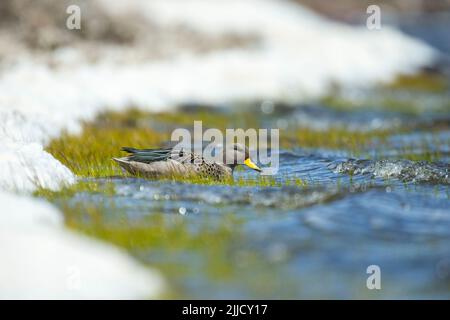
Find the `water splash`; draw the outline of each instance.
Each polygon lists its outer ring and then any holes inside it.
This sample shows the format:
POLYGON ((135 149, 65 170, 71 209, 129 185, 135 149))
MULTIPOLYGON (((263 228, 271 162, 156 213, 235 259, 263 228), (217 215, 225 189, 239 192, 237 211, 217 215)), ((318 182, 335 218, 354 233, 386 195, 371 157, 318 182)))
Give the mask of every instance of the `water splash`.
POLYGON ((408 160, 365 160, 349 159, 349 160, 329 166, 337 173, 342 173, 354 175, 369 175, 376 178, 384 178, 386 179, 395 178, 405 182, 424 182, 450 185, 450 165, 446 163, 434 163, 422 161, 417 162, 408 160))

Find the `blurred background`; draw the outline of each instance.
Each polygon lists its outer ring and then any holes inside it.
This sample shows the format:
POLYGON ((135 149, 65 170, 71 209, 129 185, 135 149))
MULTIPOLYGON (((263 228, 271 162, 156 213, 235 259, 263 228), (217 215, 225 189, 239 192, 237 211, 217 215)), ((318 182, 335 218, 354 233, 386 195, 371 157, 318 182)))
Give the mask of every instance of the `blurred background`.
MULTIPOLYGON (((178 41, 195 41, 195 34, 188 25, 164 32, 163 28, 156 26, 157 17, 149 17, 148 12, 138 11, 146 3, 141 1, 133 1, 129 4, 108 4, 103 1, 57 1, 45 0, 37 2, 29 0, 18 1, 3 1, 0 9, 2 16, 1 23, 3 41, 9 38, 16 45, 22 44, 31 49, 42 49, 51 50, 71 44, 75 41, 97 41, 113 44, 128 44, 139 41, 144 42, 143 33, 150 37, 154 36, 154 47, 167 45, 156 40, 170 41, 178 37, 178 41), (83 27, 81 32, 73 32, 64 28, 67 19, 66 8, 74 3, 82 8, 83 19, 83 27), (115 7, 122 7, 122 11, 114 10, 115 7), (184 35, 182 29, 188 29, 184 35)), ((445 25, 448 18, 450 4, 448 0, 398 0, 373 2, 369 1, 343 0, 332 3, 324 0, 315 1, 301 0, 291 0, 296 3, 334 20, 354 25, 365 25, 367 15, 366 11, 368 6, 372 4, 379 5, 382 10, 382 16, 383 24, 395 25, 404 31, 431 43, 443 51, 448 52, 448 42, 444 36, 445 25)), ((234 0, 227 6, 232 7, 234 0)), ((199 12, 199 16, 205 15, 199 12)), ((208 45, 214 47, 212 43, 208 45)))
POLYGON ((104 0, 1 0, 0 5, 0 196, 5 209, 0 215, 0 253, 4 262, 0 268, 0 297, 39 298, 434 298, 450 298, 450 213, 449 209, 450 109, 450 37, 450 0, 337 1, 314 0, 149 0, 110 1, 104 0), (203 121, 203 128, 269 128, 280 129, 279 174, 263 178, 247 170, 236 170, 233 184, 210 184, 199 181, 154 181, 125 176, 111 161, 125 145, 146 148, 165 144, 174 128, 192 129, 194 119, 203 121), (375 264, 382 270, 382 290, 368 290, 366 267, 375 264), (367 28, 368 5, 380 6, 380 28, 367 28), (66 20, 75 13, 66 11, 71 4, 80 7, 80 29, 68 29, 66 20), (81 286, 67 286, 67 282, 74 267, 80 273, 81 286))

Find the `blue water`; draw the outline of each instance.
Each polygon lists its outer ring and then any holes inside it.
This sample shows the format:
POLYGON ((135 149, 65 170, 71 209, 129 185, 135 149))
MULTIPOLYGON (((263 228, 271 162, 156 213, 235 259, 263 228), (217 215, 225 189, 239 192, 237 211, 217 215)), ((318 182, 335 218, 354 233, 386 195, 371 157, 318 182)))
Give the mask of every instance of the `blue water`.
MULTIPOLYGON (((417 181, 409 174, 403 177, 402 170, 421 163, 402 162, 380 163, 378 169, 385 168, 390 178, 378 177, 371 161, 359 163, 362 173, 339 172, 339 164, 349 161, 344 152, 298 149, 280 152, 280 169, 277 177, 280 181, 299 178, 309 182, 308 186, 246 187, 215 185, 194 185, 186 183, 154 181, 119 177, 97 180, 101 184, 114 183, 117 194, 113 197, 100 193, 80 193, 71 199, 72 204, 78 203, 110 206, 105 220, 119 224, 125 222, 138 224, 150 215, 160 214, 183 219, 192 235, 221 224, 225 218, 232 216, 240 222, 230 225, 236 237, 227 242, 227 261, 233 273, 226 278, 211 276, 207 271, 211 264, 205 252, 210 244, 204 243, 201 250, 178 252, 172 255, 154 248, 130 250, 139 259, 149 264, 162 263, 180 266, 186 272, 171 279, 179 297, 202 298, 450 298, 450 193, 448 181, 449 165, 444 163, 428 163, 429 169, 442 180, 417 181), (366 287, 367 269, 372 264, 381 268, 381 290, 370 290, 366 287), (257 264, 252 260, 257 255, 257 264)), ((254 171, 237 171, 235 176, 250 179, 255 177, 254 171)), ((397 144, 400 139, 393 139, 397 144)))

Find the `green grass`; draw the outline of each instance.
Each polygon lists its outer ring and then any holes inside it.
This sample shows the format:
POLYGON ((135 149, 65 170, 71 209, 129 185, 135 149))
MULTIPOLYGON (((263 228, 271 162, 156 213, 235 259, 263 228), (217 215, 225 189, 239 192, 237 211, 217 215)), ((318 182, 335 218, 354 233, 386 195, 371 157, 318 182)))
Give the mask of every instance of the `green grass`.
POLYGON ((132 146, 138 148, 158 147, 169 140, 174 125, 179 121, 178 127, 192 128, 194 120, 202 120, 205 125, 212 127, 216 126, 224 129, 229 126, 235 117, 242 120, 246 117, 239 115, 227 115, 221 116, 210 112, 184 113, 161 113, 153 114, 132 109, 124 113, 111 112, 100 115, 95 122, 83 123, 83 129, 80 135, 63 134, 58 138, 51 141, 45 149, 59 160, 78 176, 83 177, 106 177, 123 174, 116 163, 112 162, 113 157, 125 156, 120 150, 122 146, 132 146), (153 129, 151 125, 156 123, 162 126, 162 130, 153 129))
POLYGON ((365 132, 356 131, 350 131, 343 128, 332 128, 322 131, 317 131, 305 128, 298 128, 280 133, 284 136, 281 140, 281 145, 288 148, 299 146, 309 148, 341 149, 355 153, 357 153, 372 145, 385 143, 387 138, 393 133, 385 130, 365 132))
POLYGON ((421 152, 420 153, 414 152, 413 147, 404 147, 400 149, 399 154, 397 157, 408 160, 416 161, 420 161, 433 162, 439 161, 442 159, 443 155, 440 151, 428 149, 421 152))
POLYGON ((112 160, 113 157, 119 157, 124 155, 119 149, 123 146, 133 146, 139 148, 158 145, 162 142, 168 139, 167 134, 157 132, 149 128, 119 127, 121 128, 109 127, 111 128, 88 123, 83 125, 83 132, 79 135, 72 135, 65 133, 59 138, 54 140, 47 146, 46 150, 53 155, 78 176, 85 177, 101 177, 119 175, 121 172, 118 167, 112 160))
MULTIPOLYGON (((231 115, 211 112, 183 113, 162 113, 154 114, 131 109, 130 111, 119 113, 112 112, 103 114, 95 121, 90 123, 84 123, 82 133, 78 135, 73 135, 65 133, 60 137, 51 141, 46 150, 53 155, 79 177, 105 177, 122 175, 122 172, 117 164, 112 161, 112 157, 119 157, 125 154, 119 150, 123 146, 132 146, 138 148, 156 147, 168 141, 173 128, 172 124, 179 123, 180 127, 192 127, 194 120, 202 120, 205 127, 216 127, 221 128, 232 127, 231 122, 237 117, 242 123, 242 127, 247 128, 258 123, 254 116, 238 114, 231 115), (159 125, 151 125, 155 122, 159 125)), ((390 134, 384 131, 364 132, 354 132, 338 128, 319 131, 303 128, 295 128, 281 132, 280 141, 281 146, 286 148, 299 147, 315 147, 356 151, 366 147, 372 143, 380 143, 390 134)), ((213 181, 205 181, 202 183, 208 183, 213 181)), ((262 183, 266 183, 266 179, 262 183)))
POLYGON ((393 90, 403 90, 420 91, 430 93, 444 93, 450 88, 448 80, 445 76, 435 73, 418 73, 413 75, 399 75, 394 81, 390 83, 385 85, 386 88, 393 90))
MULTIPOLYGON (((187 128, 192 125, 194 120, 203 120, 205 127, 218 126, 224 128, 237 118, 243 121, 243 127, 259 122, 254 117, 247 122, 248 117, 239 113, 229 114, 200 111, 196 112, 152 113, 132 109, 125 112, 111 112, 102 114, 93 122, 83 124, 83 132, 79 135, 64 134, 50 143, 46 149, 78 176, 84 178, 93 178, 117 176, 127 176, 111 158, 126 155, 119 150, 123 146, 131 146, 139 148, 157 147, 168 141, 174 124, 179 122, 187 128)), ((382 153, 385 148, 393 148, 388 146, 388 138, 397 133, 408 132, 404 129, 369 131, 350 131, 344 128, 331 128, 321 131, 298 127, 280 131, 280 147, 287 149, 300 147, 305 148, 319 148, 345 151, 353 157, 370 158, 372 154, 382 153)), ((304 187, 309 184, 304 181, 294 181, 290 179, 282 179, 283 183, 269 176, 261 176, 251 179, 227 179, 223 181, 218 181, 205 177, 174 177, 166 177, 164 180, 196 184, 214 185, 218 184, 234 186, 257 186, 261 187, 278 186, 285 184, 295 185, 304 187)), ((438 151, 432 149, 425 141, 421 153, 414 152, 416 147, 402 146, 395 157, 419 161, 435 161, 442 158, 442 154, 438 151)), ((435 145, 439 145, 443 142, 437 141, 435 145)))
POLYGON ((282 177, 282 179, 277 179, 273 176, 258 176, 255 178, 245 178, 241 177, 218 180, 209 177, 199 176, 177 176, 173 175, 175 176, 161 178, 157 181, 164 182, 176 182, 189 184, 210 185, 220 185, 240 187, 279 187, 291 185, 291 186, 304 187, 308 187, 308 181, 305 180, 298 177, 282 177))
MULTIPOLYGON (((83 132, 79 135, 64 134, 50 143, 46 149, 78 176, 84 178, 93 178, 117 176, 126 176, 112 158, 126 155, 119 150, 123 146, 130 146, 140 148, 157 147, 168 141, 174 125, 178 122, 187 127, 192 126, 194 120, 203 120, 205 128, 215 126, 224 128, 237 119, 242 122, 243 127, 260 122, 254 117, 242 113, 228 114, 221 112, 205 111, 189 112, 183 111, 171 113, 151 113, 132 109, 125 112, 110 112, 100 115, 95 121, 83 124, 83 132)), ((282 148, 317 148, 346 151, 350 156, 369 158, 374 154, 380 153, 382 156, 384 148, 393 148, 388 145, 388 140, 393 134, 407 132, 406 129, 393 130, 361 131, 350 131, 344 128, 331 128, 322 131, 312 130, 308 128, 294 127, 280 131, 280 144, 282 148)), ((218 181, 205 177, 174 177, 166 177, 165 180, 197 184, 215 185, 219 184, 235 186, 257 186, 261 187, 278 186, 285 184, 304 186, 309 185, 304 181, 296 182, 291 179, 281 179, 287 182, 282 183, 269 176, 261 176, 251 179, 227 179, 223 181, 218 181)), ((421 153, 415 152, 415 147, 402 146, 395 157, 413 160, 435 161, 440 159, 443 155, 438 151, 432 149, 425 140, 421 153)), ((435 146, 449 141, 441 142, 436 141, 435 146)))
POLYGON ((106 181, 101 183, 97 181, 93 180, 80 180, 72 185, 66 186, 59 190, 55 191, 43 188, 39 188, 34 192, 34 196, 45 198, 50 201, 60 200, 68 200, 72 198, 76 194, 85 192, 93 194, 97 193, 110 196, 114 196, 116 192, 114 183, 106 181))
POLYGON ((320 100, 320 103, 334 109, 341 111, 370 110, 383 110, 389 112, 395 112, 407 115, 419 116, 429 111, 431 111, 444 114, 450 112, 450 101, 447 99, 443 99, 443 95, 436 95, 431 97, 427 94, 423 94, 416 92, 404 93, 406 94, 398 96, 398 92, 385 89, 380 89, 377 95, 369 96, 362 98, 349 98, 337 92, 335 94, 324 97, 320 100))
POLYGON ((366 95, 363 92, 361 97, 349 98, 341 92, 340 88, 336 87, 333 92, 318 101, 323 105, 338 110, 348 111, 369 109, 376 110, 394 111, 399 113, 419 116, 430 111, 443 113, 444 114, 450 112, 450 102, 448 96, 450 88, 450 84, 447 78, 439 74, 423 73, 412 75, 400 75, 393 81, 389 83, 380 85, 370 94, 366 95))
POLYGON ((240 111, 226 112, 218 110, 213 107, 207 108, 198 107, 198 110, 194 111, 180 109, 172 111, 151 113, 134 108, 131 108, 124 112, 106 112, 102 114, 96 119, 95 123, 103 127, 112 127, 119 128, 128 127, 135 128, 152 126, 157 128, 160 124, 168 129, 160 128, 164 131, 171 131, 173 127, 192 128, 194 121, 203 121, 204 129, 209 128, 216 128, 222 130, 229 128, 256 128, 260 127, 260 122, 257 116, 251 112, 240 111))
POLYGON ((253 114, 249 112, 242 112, 242 111, 230 113, 225 113, 212 110, 203 110, 196 112, 164 112, 155 114, 157 121, 167 124, 171 124, 176 126, 189 128, 193 126, 194 121, 202 121, 206 128, 216 128, 220 130, 224 130, 228 128, 259 128, 260 124, 257 117, 253 114))

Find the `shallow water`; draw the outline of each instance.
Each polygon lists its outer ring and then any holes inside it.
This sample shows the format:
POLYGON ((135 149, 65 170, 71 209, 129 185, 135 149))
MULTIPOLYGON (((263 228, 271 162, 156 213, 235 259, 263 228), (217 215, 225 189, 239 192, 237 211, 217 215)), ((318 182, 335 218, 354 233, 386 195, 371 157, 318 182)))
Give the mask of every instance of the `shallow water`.
MULTIPOLYGON (((136 246, 131 252, 139 259, 152 265, 162 265, 178 269, 171 276, 176 297, 205 298, 349 298, 450 298, 450 214, 449 165, 444 163, 421 163, 402 160, 359 161, 349 160, 344 153, 296 149, 280 152, 280 169, 276 178, 282 186, 253 187, 249 186, 197 185, 119 177, 96 180, 102 184, 115 184, 116 195, 111 197, 104 193, 78 193, 70 200, 71 204, 96 205, 101 204, 107 207, 104 219, 111 223, 145 224, 148 216, 161 215, 183 223, 189 235, 194 236, 209 230, 221 237, 219 226, 226 225, 226 234, 219 244, 203 242, 191 250, 169 251, 165 248, 136 246), (382 275, 382 290, 370 290, 366 289, 367 269, 368 265, 379 265, 382 275), (286 185, 286 180, 300 178, 308 182, 308 186, 286 185), (211 250, 218 250, 217 257, 211 250)), ((250 179, 256 177, 252 171, 237 171, 235 176, 250 179)))

